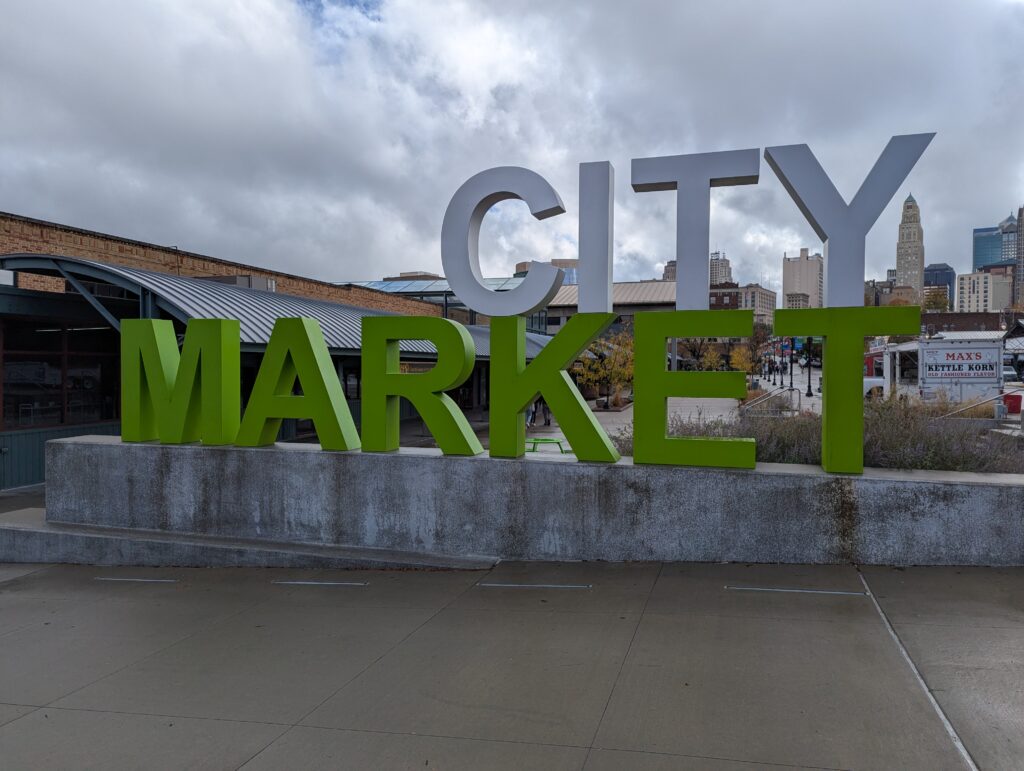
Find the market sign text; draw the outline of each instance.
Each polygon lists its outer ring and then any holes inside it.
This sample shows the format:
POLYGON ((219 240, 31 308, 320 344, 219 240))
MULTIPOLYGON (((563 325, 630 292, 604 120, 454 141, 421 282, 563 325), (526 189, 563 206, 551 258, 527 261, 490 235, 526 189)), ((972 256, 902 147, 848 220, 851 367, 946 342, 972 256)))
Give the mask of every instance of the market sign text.
MULTIPOLYGON (((284 419, 312 419, 324 450, 390 452, 399 449, 399 399, 411 401, 445 455, 477 455, 484 451, 463 413, 446 393, 468 380, 475 362, 475 344, 463 325, 439 317, 365 317, 362 322, 361 431, 357 431, 319 326, 312 318, 277 319, 243 415, 240 402, 240 326, 238 320, 191 319, 180 352, 171 321, 140 319, 122 323, 122 439, 127 440, 257 447, 273 444, 284 419), (437 364, 425 372, 401 372, 399 342, 425 339, 437 348, 437 364)), ((522 199, 538 220, 565 212, 560 196, 542 176, 521 167, 497 167, 473 176, 456 191, 444 216, 441 239, 443 269, 453 291, 468 306, 490 317, 490 456, 511 459, 525 455, 525 411, 536 398, 544 397, 578 460, 613 463, 620 457, 567 372, 585 349, 617 320, 612 308, 613 169, 608 162, 580 164, 579 310, 530 363, 526 361, 526 316, 548 304, 562 283, 563 272, 549 263, 533 262, 523 282, 512 291, 494 292, 484 284, 478 252, 480 224, 489 209, 500 200, 522 199)), ((675 338, 752 336, 753 310, 708 311, 709 188, 758 182, 760 153, 752 149, 633 159, 631 184, 635 192, 676 191, 677 217, 677 294, 675 311, 637 313, 634 318, 634 463, 753 468, 755 455, 754 439, 667 436, 666 411, 669 397, 745 397, 745 375, 739 372, 676 372, 667 369, 666 342, 675 338)), ((824 244, 826 308, 776 310, 775 335, 824 337, 822 465, 828 471, 855 473, 863 471, 862 367, 865 336, 918 333, 921 310, 912 306, 862 307, 865 236, 927 146, 934 134, 893 136, 849 205, 843 200, 806 144, 765 148, 764 157, 824 244)))

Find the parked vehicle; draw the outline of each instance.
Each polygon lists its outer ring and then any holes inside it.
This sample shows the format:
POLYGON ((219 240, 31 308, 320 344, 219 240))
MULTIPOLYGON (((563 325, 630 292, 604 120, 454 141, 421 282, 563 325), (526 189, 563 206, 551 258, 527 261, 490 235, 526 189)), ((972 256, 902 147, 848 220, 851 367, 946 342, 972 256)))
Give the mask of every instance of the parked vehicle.
POLYGON ((880 399, 885 397, 885 378, 881 376, 865 376, 863 379, 863 394, 866 399, 880 399))
POLYGON ((1019 382, 1020 377, 1014 368, 1009 366, 1003 366, 1002 373, 1003 382, 1019 382))

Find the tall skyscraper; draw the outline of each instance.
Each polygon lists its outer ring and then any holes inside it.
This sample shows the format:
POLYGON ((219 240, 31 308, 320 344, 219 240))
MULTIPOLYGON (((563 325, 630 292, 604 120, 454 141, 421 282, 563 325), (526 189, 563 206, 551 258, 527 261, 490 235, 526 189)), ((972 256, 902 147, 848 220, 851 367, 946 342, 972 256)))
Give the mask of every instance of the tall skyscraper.
POLYGON ((1018 225, 1018 230, 1016 242, 1016 255, 1015 253, 1016 266, 1014 277, 1015 282, 1014 287, 1013 302, 1015 306, 1024 303, 1024 235, 1020 231, 1024 226, 1024 205, 1018 209, 1017 221, 1018 225))
POLYGON ((945 263, 935 263, 926 266, 924 270, 924 286, 927 291, 927 287, 945 287, 949 310, 954 307, 955 290, 957 275, 955 269, 945 263))
POLYGON ((784 256, 783 269, 783 304, 784 308, 823 307, 823 259, 820 253, 810 254, 808 248, 801 248, 799 256, 792 258, 784 256))
POLYGON ((1016 246, 1019 236, 1018 232, 1020 225, 1018 219, 1011 214, 999 225, 1001 240, 1001 260, 1016 259, 1016 246))
POLYGON ((973 253, 972 262, 973 270, 977 271, 987 265, 1009 259, 1016 259, 1016 244, 1018 240, 1019 217, 1015 218, 1012 213, 1007 218, 995 226, 983 228, 975 228, 973 232, 973 253))
POLYGON ((730 262, 727 258, 724 252, 715 251, 710 253, 710 282, 711 286, 733 282, 730 262))
POLYGON ((972 269, 976 271, 988 264, 1001 261, 1002 238, 997 225, 992 227, 974 228, 973 234, 972 269))
POLYGON ((911 193, 904 202, 898 238, 896 260, 896 285, 912 288, 917 303, 922 299, 924 264, 924 255, 923 232, 918 204, 911 193))

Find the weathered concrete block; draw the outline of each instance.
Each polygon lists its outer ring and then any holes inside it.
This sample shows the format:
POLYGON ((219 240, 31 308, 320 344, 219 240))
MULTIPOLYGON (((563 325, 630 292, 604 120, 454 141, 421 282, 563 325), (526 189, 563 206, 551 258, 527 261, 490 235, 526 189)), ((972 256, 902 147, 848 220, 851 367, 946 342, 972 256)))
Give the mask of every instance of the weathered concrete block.
POLYGON ((572 457, 539 454, 518 460, 444 457, 434 450, 408 449, 386 454, 322 452, 317 445, 279 445, 259 449, 123 443, 112 437, 82 437, 49 442, 47 450, 47 520, 55 522, 284 542, 356 546, 450 555, 489 555, 504 559, 575 560, 653 560, 905 564, 1024 565, 1024 514, 1018 508, 1024 476, 869 470, 861 477, 830 475, 815 467, 761 463, 754 471, 633 465, 627 458, 614 465, 578 463, 572 457))

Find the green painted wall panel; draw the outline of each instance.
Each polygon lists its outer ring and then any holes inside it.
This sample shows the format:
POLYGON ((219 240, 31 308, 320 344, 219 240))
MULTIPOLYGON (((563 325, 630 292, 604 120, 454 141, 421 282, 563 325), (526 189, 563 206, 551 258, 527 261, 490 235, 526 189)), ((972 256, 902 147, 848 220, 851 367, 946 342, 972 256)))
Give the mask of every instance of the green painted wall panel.
POLYGON ((120 422, 74 426, 57 426, 46 428, 4 432, 0 432, 0 489, 5 489, 40 483, 44 481, 45 467, 45 443, 50 440, 85 435, 118 435, 120 431, 120 422))

